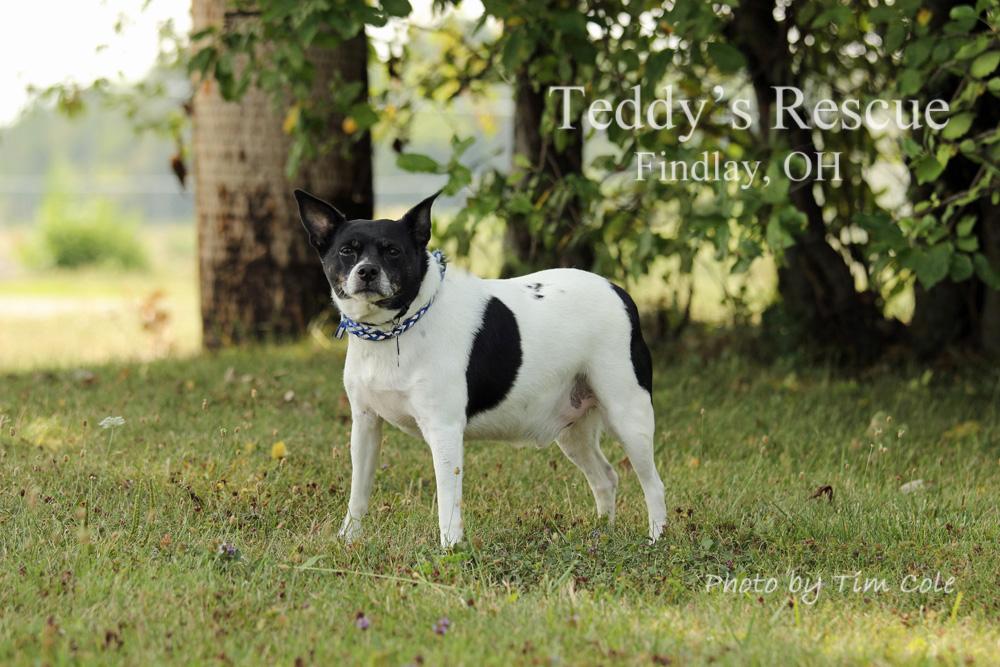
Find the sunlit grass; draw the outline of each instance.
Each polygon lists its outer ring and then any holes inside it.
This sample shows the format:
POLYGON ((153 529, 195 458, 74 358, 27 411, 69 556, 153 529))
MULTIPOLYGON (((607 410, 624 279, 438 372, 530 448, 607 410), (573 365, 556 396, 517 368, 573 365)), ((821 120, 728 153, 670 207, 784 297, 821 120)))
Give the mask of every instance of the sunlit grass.
POLYGON ((850 378, 824 368, 763 367, 728 353, 709 360, 694 350, 656 349, 657 462, 667 486, 671 520, 663 541, 648 547, 640 490, 617 443, 604 445, 622 480, 615 527, 599 524, 584 478, 554 447, 538 450, 481 442, 468 447, 465 504, 468 543, 450 555, 438 550, 431 460, 425 445, 389 429, 364 540, 349 548, 335 539, 349 489, 349 415, 340 378, 344 347, 322 350, 309 344, 233 351, 190 359, 93 367, 93 375, 43 370, 0 377, 0 663, 244 664, 391 664, 550 664, 736 664, 991 664, 1000 660, 996 563, 1000 554, 1000 380, 995 369, 936 370, 881 368, 850 378), (815 604, 787 589, 790 571, 816 578, 857 572, 889 581, 888 591, 858 594, 826 584, 815 604), (706 591, 707 576, 776 576, 779 589, 765 594, 706 591), (898 584, 905 575, 932 576, 955 577, 951 592, 903 593, 898 584), (97 426, 109 414, 126 419, 114 431, 97 426), (923 489, 904 495, 902 484, 924 479, 923 489))

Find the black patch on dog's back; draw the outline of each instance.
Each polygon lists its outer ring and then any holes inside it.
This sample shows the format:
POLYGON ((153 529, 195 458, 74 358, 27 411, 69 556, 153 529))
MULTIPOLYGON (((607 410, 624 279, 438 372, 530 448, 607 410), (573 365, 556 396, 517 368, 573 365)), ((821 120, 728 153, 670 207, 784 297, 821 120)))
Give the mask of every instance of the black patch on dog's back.
POLYGON ((613 283, 609 283, 611 287, 623 302, 631 325, 630 354, 635 375, 639 385, 651 394, 652 388, 652 362, 650 352, 643 338, 640 326, 638 310, 636 304, 626 291, 613 283))
POLYGON ((521 341, 516 319, 512 311, 501 301, 495 297, 490 299, 483 314, 482 322, 476 334, 471 351, 466 373, 468 396, 466 411, 467 418, 497 406, 504 400, 516 380, 522 361, 521 341))

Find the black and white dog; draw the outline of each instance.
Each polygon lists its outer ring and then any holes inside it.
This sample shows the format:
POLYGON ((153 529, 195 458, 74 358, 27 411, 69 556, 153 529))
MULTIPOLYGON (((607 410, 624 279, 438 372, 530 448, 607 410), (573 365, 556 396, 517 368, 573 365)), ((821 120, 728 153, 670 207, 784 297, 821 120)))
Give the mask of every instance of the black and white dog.
POLYGON ((339 534, 349 541, 358 536, 368 507, 385 421, 414 436, 423 438, 430 447, 435 471, 441 545, 448 548, 463 539, 462 498, 464 439, 512 440, 546 445, 555 439, 566 456, 583 471, 595 498, 598 515, 613 520, 618 477, 600 449, 600 435, 605 425, 621 441, 642 486, 648 513, 649 537, 656 541, 666 522, 664 488, 654 464, 651 356, 640 332, 636 305, 626 292, 598 275, 574 269, 548 270, 509 280, 486 280, 446 266, 442 255, 426 250, 431 234, 431 207, 436 194, 420 203, 398 220, 349 220, 331 205, 303 191, 295 191, 301 218, 332 287, 333 300, 343 316, 338 334, 352 333, 343 376, 352 412, 351 452, 352 482, 348 510, 339 534))

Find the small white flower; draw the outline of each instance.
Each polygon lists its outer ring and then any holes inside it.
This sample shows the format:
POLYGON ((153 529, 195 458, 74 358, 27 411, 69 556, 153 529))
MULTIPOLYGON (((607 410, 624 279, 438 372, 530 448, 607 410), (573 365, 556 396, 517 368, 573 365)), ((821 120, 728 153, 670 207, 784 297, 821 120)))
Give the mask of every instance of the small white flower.
POLYGON ((104 429, 116 427, 121 426, 125 424, 125 419, 120 416, 109 416, 100 421, 99 426, 104 429))

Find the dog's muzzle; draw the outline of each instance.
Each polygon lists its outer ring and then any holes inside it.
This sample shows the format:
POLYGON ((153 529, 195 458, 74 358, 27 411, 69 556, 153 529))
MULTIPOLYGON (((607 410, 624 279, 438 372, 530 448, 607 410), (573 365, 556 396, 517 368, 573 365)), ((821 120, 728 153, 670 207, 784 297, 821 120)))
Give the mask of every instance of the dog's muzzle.
POLYGON ((352 270, 347 278, 344 290, 348 297, 366 299, 370 301, 379 300, 393 296, 395 291, 384 273, 377 265, 370 263, 359 263, 352 270))

